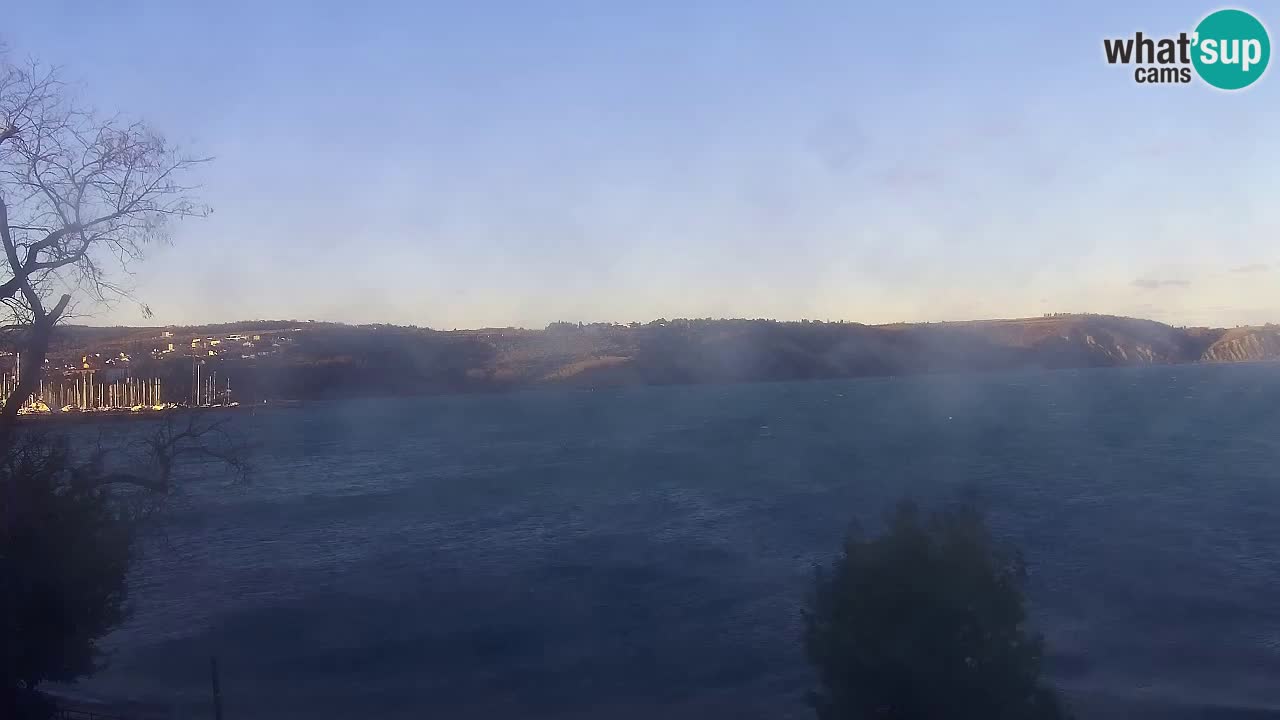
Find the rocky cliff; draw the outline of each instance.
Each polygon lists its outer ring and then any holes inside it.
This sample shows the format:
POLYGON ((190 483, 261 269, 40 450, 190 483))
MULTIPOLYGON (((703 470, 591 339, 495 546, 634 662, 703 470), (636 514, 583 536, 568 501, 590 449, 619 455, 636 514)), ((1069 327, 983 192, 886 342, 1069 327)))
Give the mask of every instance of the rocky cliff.
POLYGON ((1228 362, 1280 360, 1280 326, 1268 325, 1261 327, 1238 328, 1223 331, 1221 336, 1204 351, 1199 359, 1206 362, 1228 362))

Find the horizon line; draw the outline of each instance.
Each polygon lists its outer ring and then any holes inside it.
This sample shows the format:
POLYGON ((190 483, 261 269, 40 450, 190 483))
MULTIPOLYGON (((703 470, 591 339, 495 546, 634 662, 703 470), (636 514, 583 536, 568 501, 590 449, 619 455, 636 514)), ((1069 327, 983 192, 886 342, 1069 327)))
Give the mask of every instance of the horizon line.
POLYGON ((1093 312, 1058 312, 1032 316, 1020 316, 938 320, 921 320, 868 323, 846 319, 816 319, 810 318, 788 319, 761 317, 660 317, 644 321, 580 321, 554 320, 540 327, 490 325, 475 327, 457 327, 447 328, 409 323, 377 322, 352 322, 316 319, 278 318, 266 318, 198 323, 136 324, 92 324, 68 323, 57 326, 65 328, 122 329, 158 329, 203 328, 261 323, 275 323, 297 325, 332 325, 348 327, 388 327, 446 332, 475 332, 489 330, 543 331, 559 323, 586 328, 595 326, 628 327, 636 324, 644 326, 662 322, 766 322, 782 324, 811 324, 852 325, 874 327, 1011 322, 1076 318, 1110 318, 1154 323, 1175 328, 1225 329, 1268 326, 1276 323, 1238 324, 1230 327, 1209 325, 1175 324, 1145 317, 1093 312))

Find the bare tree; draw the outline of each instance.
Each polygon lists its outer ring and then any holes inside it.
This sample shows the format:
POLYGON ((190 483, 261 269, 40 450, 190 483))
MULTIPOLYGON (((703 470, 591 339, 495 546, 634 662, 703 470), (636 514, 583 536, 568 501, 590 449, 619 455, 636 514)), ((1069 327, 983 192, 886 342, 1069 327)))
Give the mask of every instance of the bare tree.
POLYGON ((229 417, 202 418, 193 412, 180 416, 167 416, 152 433, 142 435, 124 443, 104 443, 100 436, 97 444, 70 473, 71 483, 82 487, 105 488, 111 486, 126 486, 146 493, 154 499, 163 500, 172 493, 175 467, 179 463, 213 463, 223 475, 228 475, 237 480, 244 480, 249 474, 248 449, 242 437, 229 429, 229 417))
POLYGON ((151 243, 167 241, 170 221, 209 212, 194 199, 189 171, 208 159, 187 155, 145 124, 117 116, 103 116, 80 105, 55 70, 33 63, 15 64, 0 57, 0 238, 5 258, 0 264, 0 336, 22 352, 24 360, 16 386, 0 410, 0 451, 11 443, 18 409, 40 382, 54 325, 64 318, 77 297, 98 305, 130 296, 122 280, 151 243))
POLYGON ((176 465, 211 460, 232 466, 242 476, 244 465, 239 445, 226 436, 221 422, 168 418, 154 434, 129 447, 70 448, 66 442, 44 446, 16 433, 18 409, 34 392, 43 374, 54 327, 80 302, 98 306, 131 297, 126 283, 130 268, 152 243, 167 241, 170 221, 209 212, 194 199, 189 172, 206 159, 185 154, 145 124, 116 115, 104 116, 82 106, 52 67, 10 62, 0 49, 0 343, 23 354, 18 381, 0 411, 0 604, 4 651, 0 651, 0 715, 11 716, 21 688, 32 689, 36 680, 91 672, 94 641, 119 621, 127 556, 114 557, 107 573, 93 563, 29 562, 31 547, 62 548, 77 558, 111 537, 131 537, 134 514, 118 515, 119 502, 156 504, 169 494, 176 465), (40 609, 60 606, 32 589, 79 587, 85 583, 111 590, 89 601, 93 622, 50 620, 40 609), (35 639, 28 647, 75 648, 74 656, 27 657, 10 641, 24 631, 35 639), (132 452, 139 458, 111 460, 115 454, 132 452), (43 666, 51 675, 31 670, 43 666))

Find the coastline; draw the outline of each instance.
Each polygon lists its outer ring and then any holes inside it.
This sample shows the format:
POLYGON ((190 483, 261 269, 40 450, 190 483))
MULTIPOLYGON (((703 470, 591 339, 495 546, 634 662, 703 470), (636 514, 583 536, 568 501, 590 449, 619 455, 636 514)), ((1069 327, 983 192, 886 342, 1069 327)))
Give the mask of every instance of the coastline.
POLYGON ((187 406, 183 405, 156 410, 150 408, 136 411, 124 408, 77 411, 58 411, 25 413, 18 416, 19 423, 38 425, 87 424, 96 422, 159 419, 189 413, 247 412, 251 414, 259 409, 295 408, 303 406, 301 401, 278 401, 249 405, 207 406, 187 406))

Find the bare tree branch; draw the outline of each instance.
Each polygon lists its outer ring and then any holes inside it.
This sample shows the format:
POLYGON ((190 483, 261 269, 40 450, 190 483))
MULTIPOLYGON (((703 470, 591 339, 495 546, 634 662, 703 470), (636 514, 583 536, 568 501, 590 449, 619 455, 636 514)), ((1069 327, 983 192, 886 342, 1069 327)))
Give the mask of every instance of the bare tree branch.
POLYGON ((19 339, 25 361, 18 382, 0 410, 0 450, 10 441, 17 411, 39 382, 52 330, 78 295, 93 303, 109 305, 117 299, 132 299, 131 289, 122 281, 131 277, 130 269, 154 242, 167 242, 172 220, 206 215, 209 211, 192 196, 197 186, 187 180, 191 172, 210 158, 187 154, 144 123, 116 115, 104 116, 80 105, 53 68, 9 63, 0 55, 0 244, 4 252, 0 268, 0 326, 19 339))
POLYGON ((172 416, 168 417, 157 431, 139 440, 131 447, 107 447, 100 442, 77 469, 72 481, 84 487, 126 486, 165 496, 172 491, 175 470, 183 461, 205 459, 214 461, 223 469, 229 469, 238 480, 246 479, 250 470, 247 445, 239 436, 229 430, 227 418, 204 419, 191 411, 183 422, 172 416), (122 455, 126 458, 119 462, 111 462, 114 455, 122 455))

